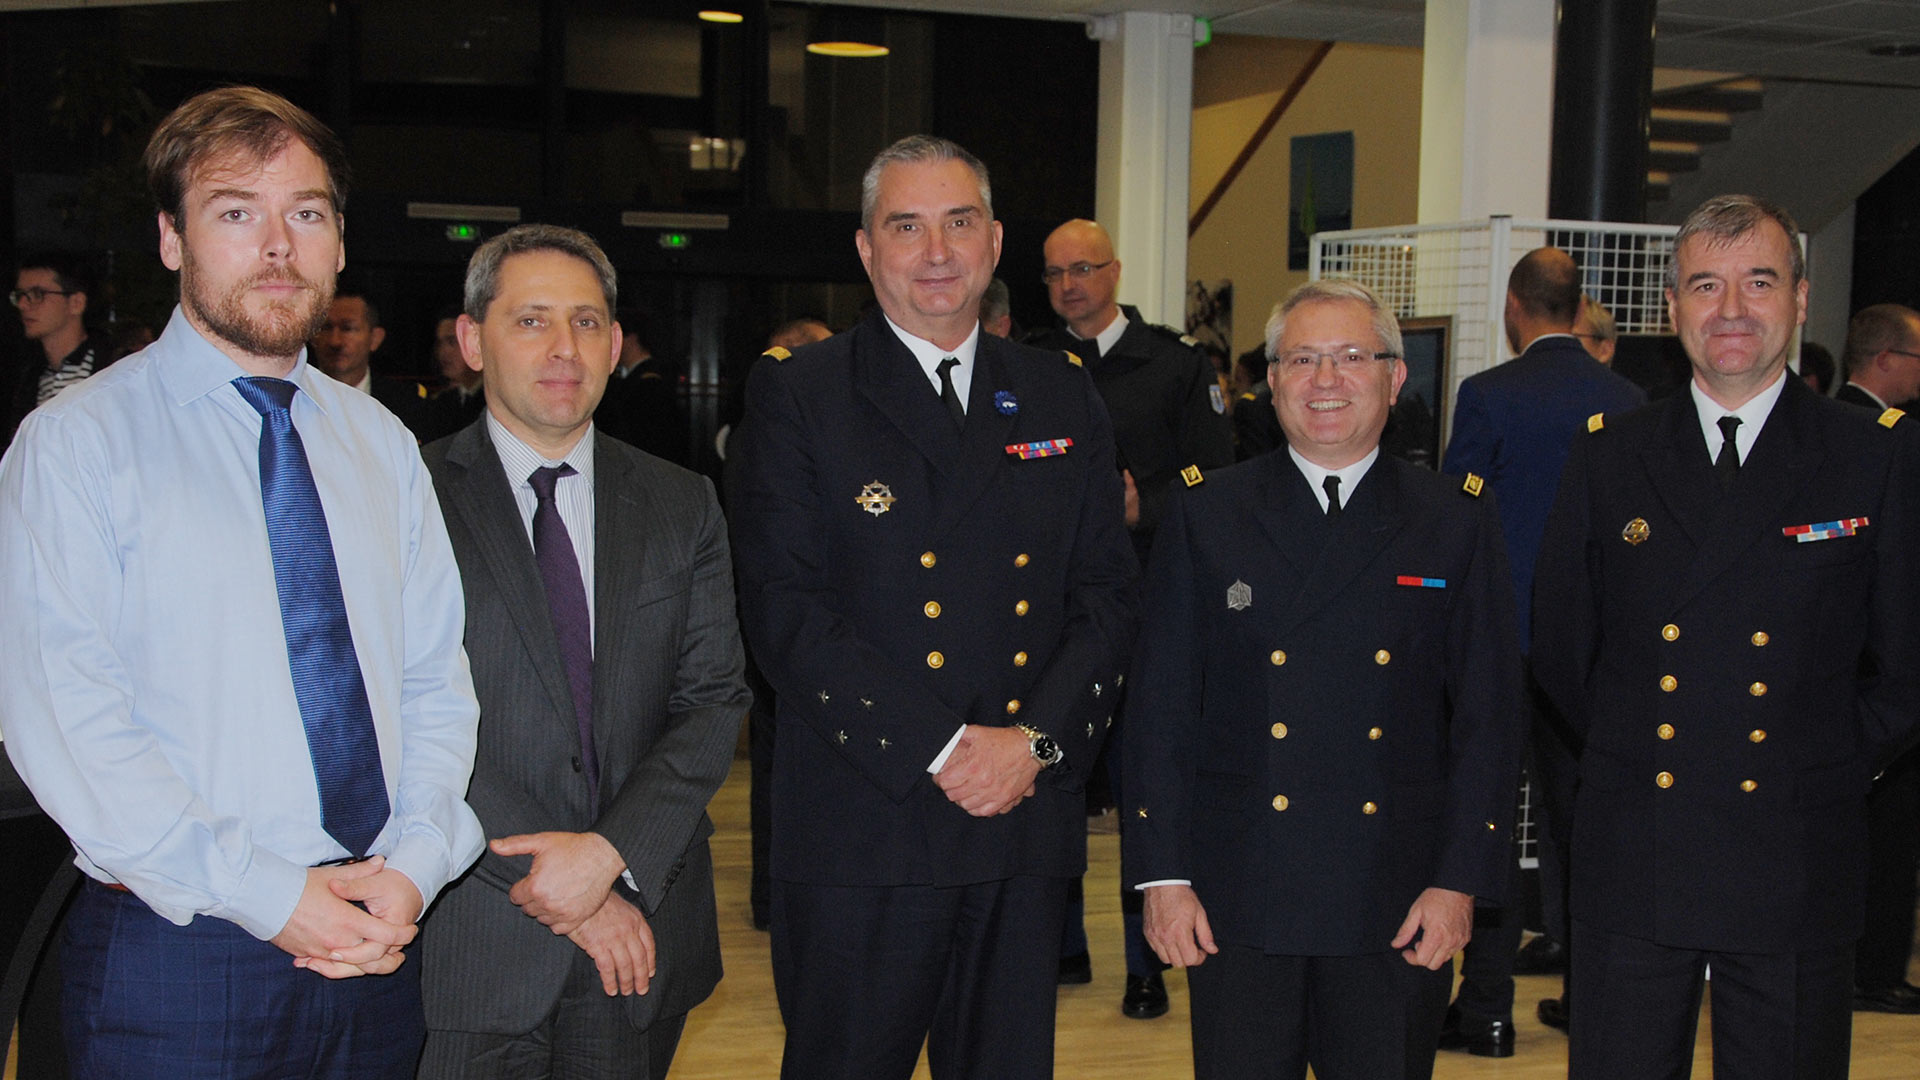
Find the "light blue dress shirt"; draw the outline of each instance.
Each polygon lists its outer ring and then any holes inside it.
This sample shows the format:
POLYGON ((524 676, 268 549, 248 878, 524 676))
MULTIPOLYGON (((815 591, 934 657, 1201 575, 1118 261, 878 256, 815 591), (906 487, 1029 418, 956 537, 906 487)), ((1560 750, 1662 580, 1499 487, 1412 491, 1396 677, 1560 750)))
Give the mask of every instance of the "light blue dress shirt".
MULTIPOLYGON (((0 650, 10 661, 0 685, 0 723, 5 749, 41 804, 74 841, 81 870, 101 881, 122 883, 163 917, 183 926, 197 913, 231 920, 262 940, 281 931, 301 898, 309 866, 347 854, 322 828, 318 792, 290 672, 261 497, 257 450, 263 420, 230 383, 245 372, 195 331, 177 308, 160 340, 43 406, 26 420, 0 465, 0 650)), ((392 815, 371 849, 418 886, 426 902, 477 857, 485 839, 464 799, 474 756, 478 709, 463 649, 464 605, 457 568, 428 474, 410 434, 379 404, 309 367, 303 354, 288 378, 300 387, 291 407, 327 518, 354 642, 373 714, 392 815)))

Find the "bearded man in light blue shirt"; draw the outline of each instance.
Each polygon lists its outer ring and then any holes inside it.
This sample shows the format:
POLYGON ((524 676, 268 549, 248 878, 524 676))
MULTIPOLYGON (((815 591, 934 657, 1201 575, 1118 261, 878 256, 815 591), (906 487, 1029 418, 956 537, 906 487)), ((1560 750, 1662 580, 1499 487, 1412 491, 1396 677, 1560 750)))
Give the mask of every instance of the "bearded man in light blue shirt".
POLYGON ((165 264, 180 273, 180 303, 157 343, 32 414, 0 465, 0 647, 16 664, 0 688, 0 727, 8 754, 39 801, 70 836, 87 879, 67 924, 63 1021, 75 1077, 410 1076, 423 1036, 417 974, 402 952, 425 905, 479 854, 483 835, 463 799, 472 767, 478 711, 462 646, 464 610, 457 570, 429 479, 410 435, 389 412, 311 369, 304 350, 343 268, 344 151, 328 129, 285 99, 251 88, 223 88, 190 99, 158 126, 146 154, 165 264))

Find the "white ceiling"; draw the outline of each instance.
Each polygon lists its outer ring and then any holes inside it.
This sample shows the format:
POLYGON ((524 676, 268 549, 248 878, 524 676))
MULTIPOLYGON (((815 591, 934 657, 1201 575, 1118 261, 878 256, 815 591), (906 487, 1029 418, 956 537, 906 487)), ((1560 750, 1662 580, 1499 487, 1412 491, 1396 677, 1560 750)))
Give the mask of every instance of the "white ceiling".
MULTIPOLYGON (((1756 75, 1920 87, 1920 57, 1876 58, 1867 51, 1875 45, 1920 44, 1920 0, 1660 0, 1656 20, 1656 62, 1657 66, 1756 75)), ((1210 18, 1215 32, 1415 46, 1422 44, 1424 0, 1004 0, 836 0, 861 6, 1052 19, 1078 19, 1132 9, 1192 13, 1210 18)))

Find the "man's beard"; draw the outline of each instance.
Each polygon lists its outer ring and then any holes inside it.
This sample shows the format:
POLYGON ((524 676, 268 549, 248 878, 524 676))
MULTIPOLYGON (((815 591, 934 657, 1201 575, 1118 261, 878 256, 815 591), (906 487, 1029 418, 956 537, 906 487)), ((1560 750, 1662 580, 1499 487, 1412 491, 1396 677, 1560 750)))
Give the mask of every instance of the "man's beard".
POLYGON ((331 277, 319 285, 303 277, 289 265, 265 270, 248 277, 217 297, 206 294, 192 254, 182 246, 181 301, 190 313, 218 337, 246 353, 259 357, 292 358, 317 333, 325 322, 335 287, 331 277), (289 300, 272 302, 257 316, 246 308, 246 297, 253 288, 268 283, 300 285, 306 291, 289 300))

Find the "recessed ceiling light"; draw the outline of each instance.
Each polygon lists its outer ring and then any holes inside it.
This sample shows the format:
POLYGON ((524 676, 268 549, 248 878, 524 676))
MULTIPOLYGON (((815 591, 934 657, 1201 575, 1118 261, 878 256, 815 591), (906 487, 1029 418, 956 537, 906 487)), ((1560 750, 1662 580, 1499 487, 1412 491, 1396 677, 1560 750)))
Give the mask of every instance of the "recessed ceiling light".
POLYGON ((889 55, 891 49, 882 45, 849 41, 810 42, 806 47, 807 52, 825 56, 863 58, 881 57, 889 55))
POLYGON ((744 21, 744 16, 740 13, 723 10, 702 10, 697 13, 700 20, 715 23, 736 24, 744 21))
POLYGON ((1903 58, 1920 56, 1920 43, 1914 42, 1900 42, 1874 46, 1867 51, 1873 56, 1903 58))

